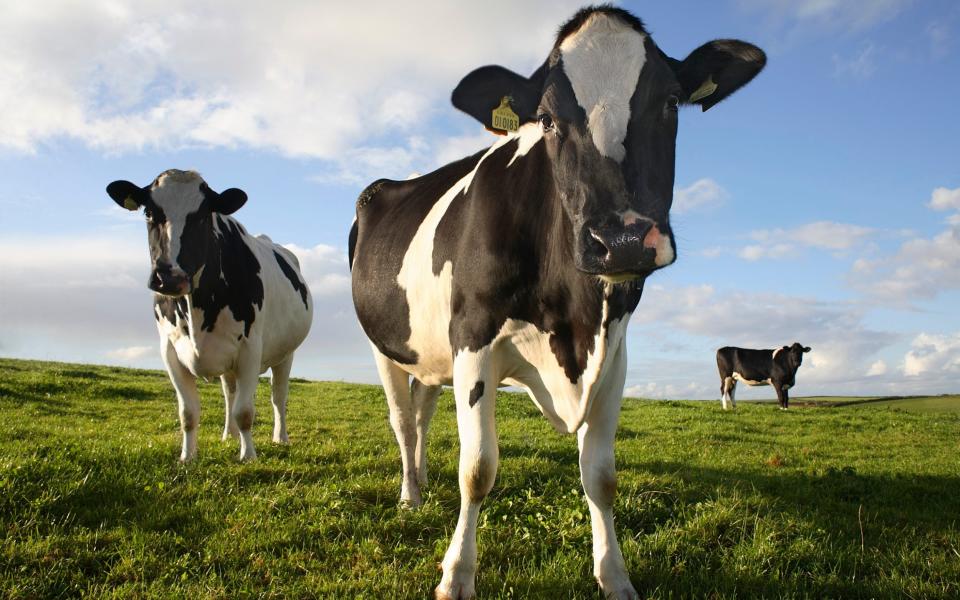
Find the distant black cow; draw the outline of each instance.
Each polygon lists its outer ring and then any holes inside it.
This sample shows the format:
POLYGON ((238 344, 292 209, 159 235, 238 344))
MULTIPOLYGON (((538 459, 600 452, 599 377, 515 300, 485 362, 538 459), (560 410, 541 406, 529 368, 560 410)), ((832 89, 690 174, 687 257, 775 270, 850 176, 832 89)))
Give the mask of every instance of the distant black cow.
POLYGON ((772 385, 777 392, 780 408, 786 410, 788 406, 788 389, 795 385, 795 375, 802 362, 803 353, 808 352, 812 349, 795 342, 792 346, 784 346, 775 350, 766 349, 760 350, 731 347, 720 348, 717 352, 717 361, 721 382, 722 404, 725 411, 728 407, 728 399, 731 408, 735 408, 735 396, 736 382, 741 381, 751 386, 772 385))

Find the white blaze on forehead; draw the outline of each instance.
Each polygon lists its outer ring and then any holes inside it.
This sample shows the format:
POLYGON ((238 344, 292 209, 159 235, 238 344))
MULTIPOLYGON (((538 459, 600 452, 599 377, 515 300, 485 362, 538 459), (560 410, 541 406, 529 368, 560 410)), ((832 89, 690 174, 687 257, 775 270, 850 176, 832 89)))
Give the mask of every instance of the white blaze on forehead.
POLYGON ((596 146, 601 154, 620 162, 625 156, 624 142, 630 117, 630 103, 645 61, 644 36, 619 19, 602 13, 596 13, 590 17, 580 29, 566 38, 560 45, 564 71, 572 85, 577 101, 587 114, 587 125, 596 146))
POLYGON ((173 267, 179 268, 177 261, 180 251, 180 242, 187 215, 197 211, 203 202, 204 196, 200 188, 203 181, 199 174, 193 171, 187 171, 169 170, 160 175, 151 190, 151 200, 163 210, 166 220, 163 231, 168 241, 169 255, 167 259, 173 267))

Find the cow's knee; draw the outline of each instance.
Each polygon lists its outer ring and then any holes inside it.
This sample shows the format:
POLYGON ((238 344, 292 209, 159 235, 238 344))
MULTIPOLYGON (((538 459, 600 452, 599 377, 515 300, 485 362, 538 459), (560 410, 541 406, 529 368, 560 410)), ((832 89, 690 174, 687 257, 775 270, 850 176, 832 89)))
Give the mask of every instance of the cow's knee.
POLYGON ((490 492, 495 482, 497 467, 497 459, 489 456, 480 455, 475 461, 471 469, 468 470, 463 481, 464 489, 468 498, 471 502, 478 503, 482 501, 490 492))
POLYGON ((240 431, 249 431, 252 427, 254 419, 254 412, 252 408, 243 407, 245 408, 234 409, 234 419, 240 431))
POLYGON ((608 508, 612 506, 616 495, 617 487, 617 475, 615 469, 612 465, 603 465, 583 469, 582 478, 582 484, 587 497, 598 507, 604 509, 608 508))

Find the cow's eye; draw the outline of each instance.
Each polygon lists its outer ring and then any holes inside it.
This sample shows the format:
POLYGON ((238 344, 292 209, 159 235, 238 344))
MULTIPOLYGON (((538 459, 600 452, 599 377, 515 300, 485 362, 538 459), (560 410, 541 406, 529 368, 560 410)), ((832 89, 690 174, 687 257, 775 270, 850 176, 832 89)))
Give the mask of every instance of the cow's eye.
POLYGON ((554 126, 553 118, 547 113, 540 113, 537 118, 540 124, 544 130, 552 130, 554 126))
POLYGON ((667 99, 666 103, 666 107, 668 110, 677 111, 679 106, 679 98, 675 95, 670 95, 667 99))

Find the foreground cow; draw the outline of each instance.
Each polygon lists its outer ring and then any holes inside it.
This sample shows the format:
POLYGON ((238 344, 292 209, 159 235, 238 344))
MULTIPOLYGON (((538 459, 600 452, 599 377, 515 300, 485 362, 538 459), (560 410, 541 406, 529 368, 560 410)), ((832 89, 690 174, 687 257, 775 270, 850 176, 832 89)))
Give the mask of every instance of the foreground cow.
POLYGON ((736 385, 739 380, 750 386, 772 385, 777 393, 780 408, 784 410, 788 409, 788 389, 795 385, 795 375, 802 363, 803 354, 812 349, 795 342, 792 346, 784 346, 775 350, 758 350, 733 347, 724 347, 717 350, 717 361, 721 382, 722 404, 723 409, 735 408, 735 397, 736 385))
POLYGON ((214 193, 196 172, 171 169, 160 174, 150 185, 142 188, 127 181, 115 181, 106 188, 111 198, 129 211, 143 207, 147 222, 152 271, 148 285, 155 293, 154 310, 161 341, 161 354, 177 394, 183 439, 181 462, 196 457, 200 402, 195 378, 220 376, 226 403, 226 414, 223 438, 239 435, 241 460, 256 458, 251 432, 254 415, 254 399, 260 373, 272 369, 273 441, 286 443, 286 399, 294 351, 306 337, 312 321, 312 300, 294 255, 265 236, 252 237, 231 215, 246 202, 246 194, 237 188, 214 193))
POLYGON ((728 40, 707 43, 681 62, 663 55, 634 16, 613 7, 583 9, 561 29, 550 57, 529 79, 494 65, 471 72, 453 91, 453 104, 493 129, 492 111, 507 102, 517 115, 520 129, 483 151, 410 181, 376 181, 360 195, 350 246, 354 303, 360 323, 369 338, 385 390, 403 465, 401 501, 417 506, 426 477, 426 433, 442 383, 453 385, 461 446, 459 468, 461 503, 459 521, 444 559, 442 579, 436 591, 438 598, 472 598, 477 560, 476 529, 480 503, 493 486, 498 463, 498 446, 494 418, 496 389, 501 383, 522 386, 558 432, 578 433, 582 482, 593 521, 595 574, 608 597, 636 598, 615 536, 612 509, 616 483, 613 446, 626 370, 625 329, 648 274, 675 261, 675 247, 668 216, 672 200, 678 104, 695 102, 705 110, 749 81, 765 64, 763 51, 743 42, 728 40))

